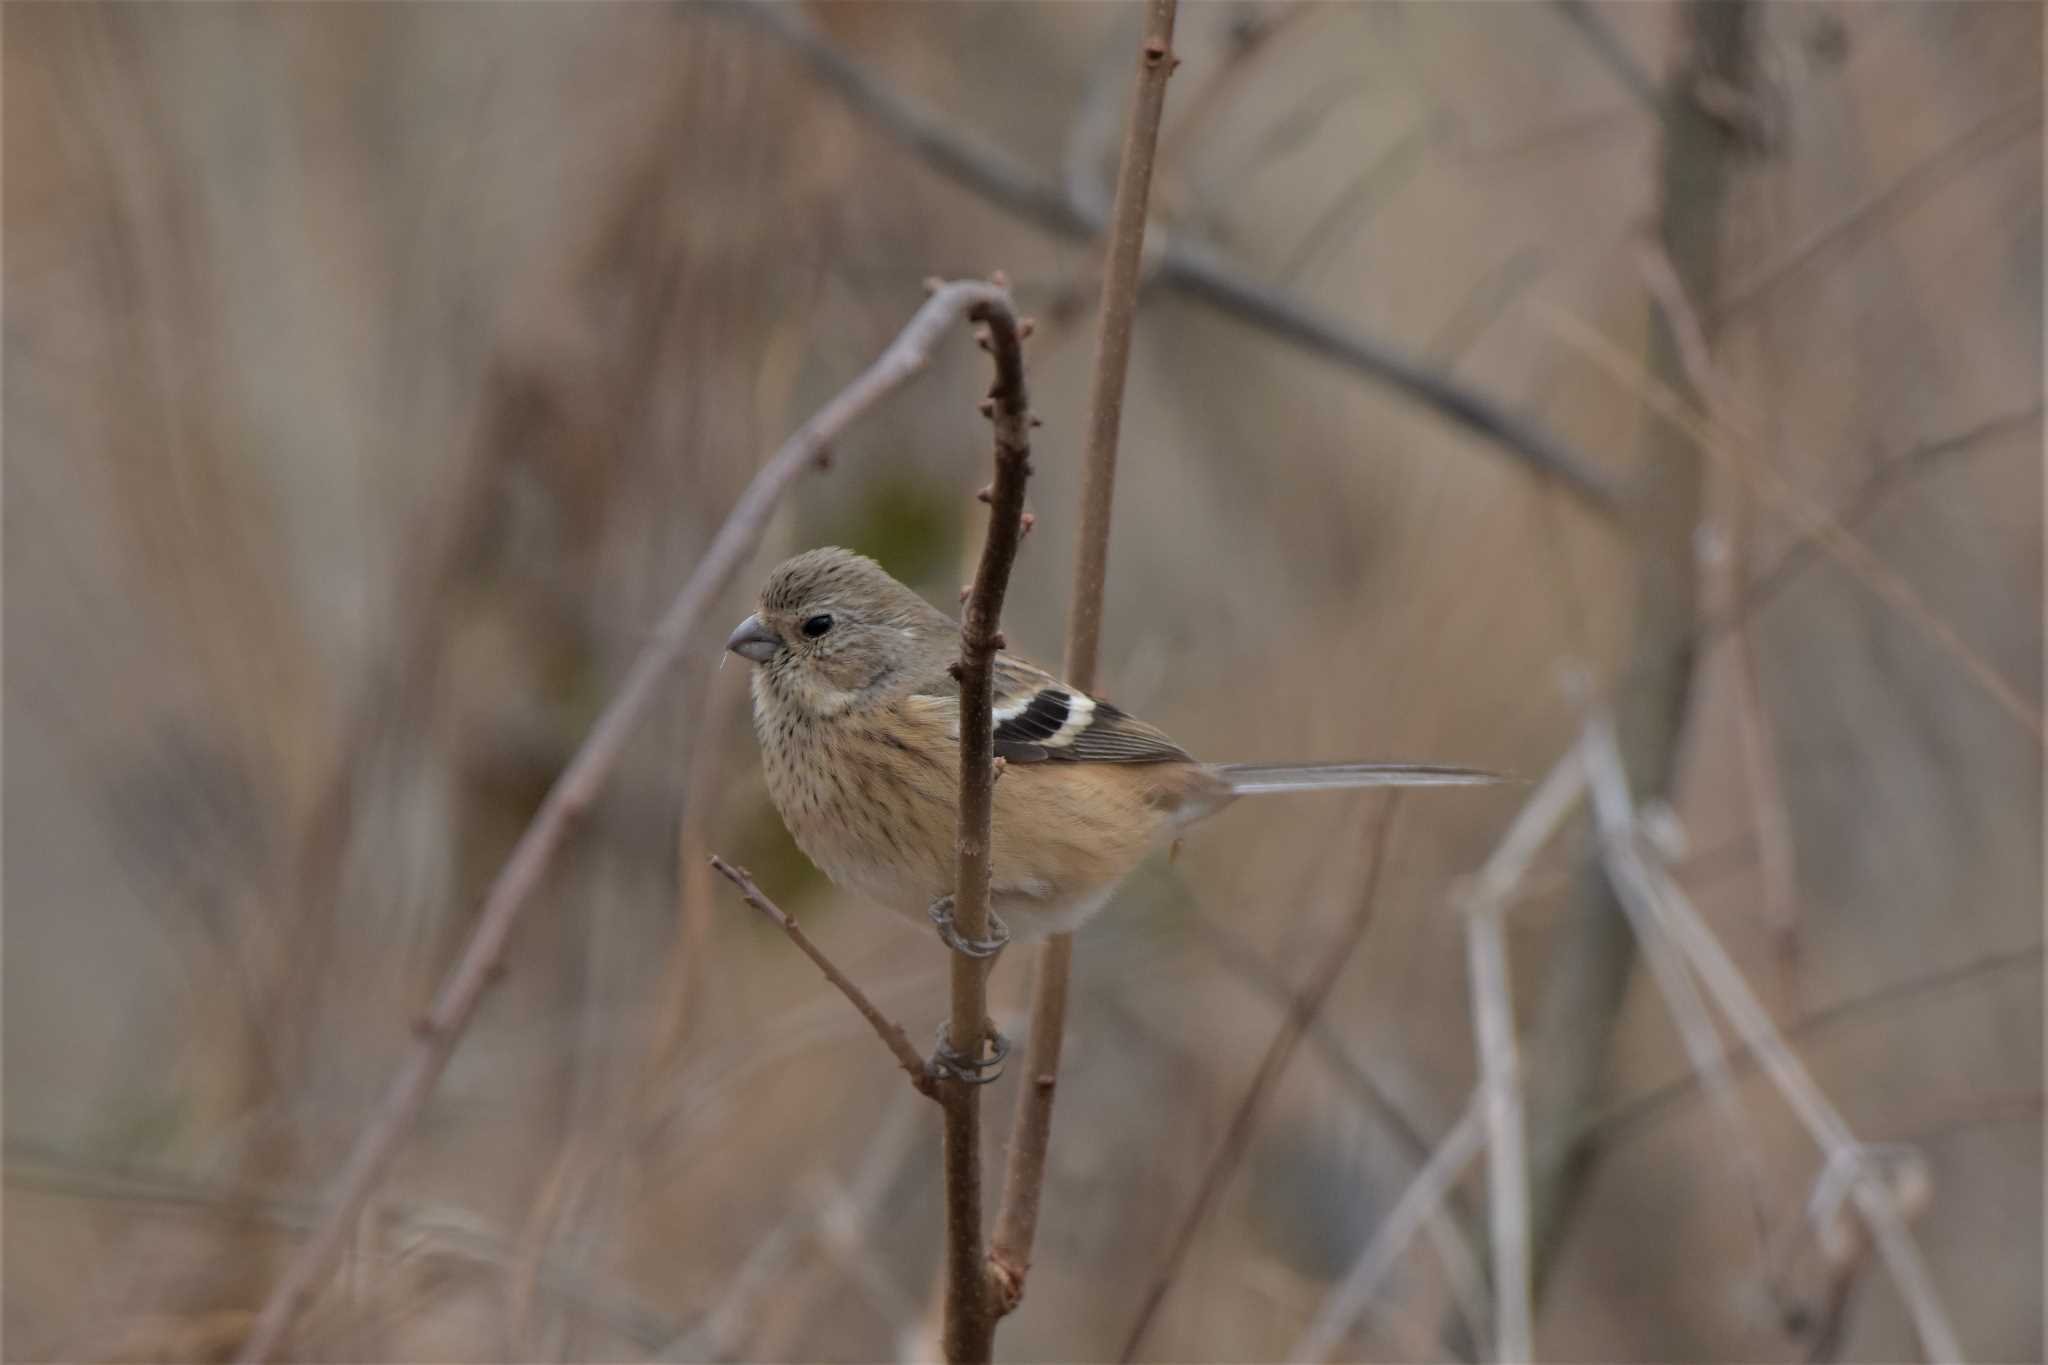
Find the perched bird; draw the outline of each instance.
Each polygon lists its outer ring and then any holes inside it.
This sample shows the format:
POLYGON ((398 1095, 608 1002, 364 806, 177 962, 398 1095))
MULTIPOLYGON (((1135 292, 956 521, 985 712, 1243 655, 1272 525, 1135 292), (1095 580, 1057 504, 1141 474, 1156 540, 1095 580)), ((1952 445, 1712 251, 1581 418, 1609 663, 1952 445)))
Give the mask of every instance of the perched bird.
MULTIPOLYGON (((906 914, 929 911, 953 945, 945 910, 955 878, 960 718, 959 686, 948 668, 960 655, 960 626, 868 559, 840 548, 821 548, 788 559, 771 573, 753 613, 731 633, 726 649, 753 662, 753 717, 771 798, 802 851, 836 883, 906 914)), ((1474 785, 1498 781, 1497 776, 1467 768, 1408 764, 1218 765, 1197 761, 1160 731, 1008 653, 996 655, 992 750, 1007 762, 993 790, 991 909, 1021 939, 1074 929, 1096 912, 1147 853, 1243 795, 1362 787, 1474 785)))

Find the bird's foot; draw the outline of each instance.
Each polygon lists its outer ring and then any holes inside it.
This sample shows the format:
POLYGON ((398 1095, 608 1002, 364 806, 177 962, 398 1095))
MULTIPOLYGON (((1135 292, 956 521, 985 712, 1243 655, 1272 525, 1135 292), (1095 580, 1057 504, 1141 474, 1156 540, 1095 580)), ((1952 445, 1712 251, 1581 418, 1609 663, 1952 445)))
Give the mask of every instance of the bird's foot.
POLYGON ((976 959, 994 958, 1011 940, 1010 931, 992 909, 988 913, 988 938, 964 939, 958 931, 953 915, 954 897, 947 894, 932 902, 928 909, 928 913, 942 941, 953 950, 965 956, 976 959))
POLYGON ((998 1079, 1011 1046, 1008 1040, 989 1021, 984 1023, 982 1039, 974 1054, 958 1051, 951 1044, 947 1027, 943 1022, 938 1029, 935 1047, 929 1066, 933 1074, 976 1086, 987 1085, 998 1079))

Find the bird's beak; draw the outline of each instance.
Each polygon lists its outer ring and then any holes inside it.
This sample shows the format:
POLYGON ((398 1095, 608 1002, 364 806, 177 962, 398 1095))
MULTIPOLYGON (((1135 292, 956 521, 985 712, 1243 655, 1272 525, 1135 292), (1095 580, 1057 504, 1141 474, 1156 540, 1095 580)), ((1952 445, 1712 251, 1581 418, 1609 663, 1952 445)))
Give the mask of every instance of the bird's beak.
POLYGON ((756 663, 766 663, 782 646, 777 636, 759 620, 758 615, 750 615, 738 625, 726 641, 726 650, 756 663))

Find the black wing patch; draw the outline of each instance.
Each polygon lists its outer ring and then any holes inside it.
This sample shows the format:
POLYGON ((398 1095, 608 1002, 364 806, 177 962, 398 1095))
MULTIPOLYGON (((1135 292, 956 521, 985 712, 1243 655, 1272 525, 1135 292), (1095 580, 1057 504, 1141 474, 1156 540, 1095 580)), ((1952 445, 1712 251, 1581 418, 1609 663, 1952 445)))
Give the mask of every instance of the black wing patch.
POLYGON ((1066 689, 1046 688, 1036 693, 1022 712, 1002 722, 994 731, 999 738, 1029 741, 1051 740, 1067 723, 1072 709, 1066 689))
POLYGON ((1007 761, 1025 763, 1044 761, 1053 755, 1044 742, 1059 736, 1070 718, 1072 708, 1066 688, 1048 687, 1036 692, 1022 710, 997 723, 993 730, 993 753, 1007 761))
POLYGON ((993 732, 994 754, 1014 763, 1050 761, 1137 763, 1188 759, 1188 755, 1160 732, 1134 719, 1110 704, 1097 702, 1058 686, 1039 689, 1022 709, 998 723, 993 732))

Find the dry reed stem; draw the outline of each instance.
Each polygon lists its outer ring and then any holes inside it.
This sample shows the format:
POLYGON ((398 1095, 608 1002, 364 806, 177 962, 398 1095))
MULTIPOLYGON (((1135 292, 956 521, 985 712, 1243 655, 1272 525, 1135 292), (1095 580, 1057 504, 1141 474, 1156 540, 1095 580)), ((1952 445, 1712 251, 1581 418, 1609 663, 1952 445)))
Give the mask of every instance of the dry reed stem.
POLYGON ((1480 1053, 1482 1080, 1476 1099, 1486 1125, 1489 1155, 1489 1211, 1494 1272, 1496 1358, 1503 1360, 1528 1360, 1533 1349, 1529 1168, 1521 1096, 1520 1070, 1501 921, 1539 851, 1552 839, 1586 793, 1588 781, 1582 742, 1569 749, 1531 793, 1483 865, 1457 896, 1467 917, 1467 944, 1476 1039, 1480 1053))
POLYGON ((329 1215, 286 1264, 238 1357, 245 1363, 274 1357, 295 1312, 329 1265, 402 1140, 411 1131, 497 968, 517 919, 535 892, 572 824, 594 801, 677 657, 693 638, 701 619, 752 551, 785 492, 854 420, 925 367, 936 340, 971 307, 1006 298, 1005 292, 988 284, 961 282, 939 286, 873 364, 831 399, 772 454, 742 495, 629 670, 614 697, 546 797, 491 885, 469 939, 415 1029, 415 1041, 370 1115, 337 1179, 329 1215))
POLYGON ((1310 1022, 1319 1014, 1374 919, 1400 797, 1395 791, 1380 810, 1366 841, 1372 853, 1358 903, 1331 945, 1319 955, 1320 967, 1300 994, 1301 1006, 1283 1018, 1197 1186, 1195 1198, 1179 1224, 1166 1257, 1147 1290, 1119 1353, 1121 1362, 1131 1362, 1187 1259, 1197 1232, 1241 1160, 1261 1110, 1289 1066, 1310 1022))
MULTIPOLYGON (((1682 958, 1658 925, 1650 878, 1633 850, 1634 805, 1625 780, 1615 782, 1615 770, 1605 765, 1592 768, 1592 804, 1601 841, 1603 864, 1692 1064, 1728 1133, 1730 1149, 1742 1177, 1760 1242, 1768 1239, 1768 1217, 1763 1202, 1764 1162, 1754 1123, 1733 1084, 1720 1034, 1682 958)), ((1604 752, 1619 753, 1610 718, 1600 712, 1587 721, 1592 744, 1604 752)))
POLYGON ((1363 1315, 1380 1283, 1421 1228, 1442 1217, 1442 1208, 1466 1168, 1478 1154, 1485 1141, 1484 1104, 1476 1093, 1461 1117, 1432 1152, 1336 1287, 1326 1296, 1314 1319, 1288 1352, 1288 1360, 1313 1365, 1328 1360, 1363 1315))
POLYGON ((1480 1064, 1488 1162, 1488 1200, 1495 1308, 1496 1359, 1507 1365, 1521 1365, 1533 1358, 1529 1187, 1519 1055, 1516 1043, 1510 979, 1499 903, 1476 899, 1467 906, 1467 940, 1471 1003, 1480 1064))
MULTIPOLYGON (((1095 685, 1123 397, 1135 320, 1150 190, 1167 85, 1177 61, 1171 50, 1177 0, 1149 0, 1137 59, 1108 235, 1108 253, 1098 318, 1097 350, 1091 379, 1088 440, 1064 665, 1065 679, 1073 687, 1089 692, 1095 685)), ((1022 1301, 1040 1209, 1070 984, 1072 935, 1055 933, 1038 952, 1025 1074, 1028 1083, 1014 1110, 1003 1196, 990 1246, 989 1269, 1005 1314, 1022 1301)))
MULTIPOLYGON (((1659 928, 1674 940, 1824 1155, 1823 1180, 1844 1179, 1912 1316, 1926 1354, 1932 1361, 1960 1361, 1964 1358, 1952 1324, 1885 1181, 1860 1142, 1790 1048, 1736 966, 1679 887, 1665 873, 1648 843, 1636 837, 1632 811, 1629 850, 1643 869, 1659 928)), ((1626 778, 1610 731, 1590 726, 1584 750, 1586 763, 1598 782, 1626 796, 1626 778)))

